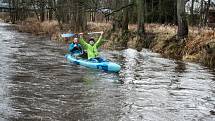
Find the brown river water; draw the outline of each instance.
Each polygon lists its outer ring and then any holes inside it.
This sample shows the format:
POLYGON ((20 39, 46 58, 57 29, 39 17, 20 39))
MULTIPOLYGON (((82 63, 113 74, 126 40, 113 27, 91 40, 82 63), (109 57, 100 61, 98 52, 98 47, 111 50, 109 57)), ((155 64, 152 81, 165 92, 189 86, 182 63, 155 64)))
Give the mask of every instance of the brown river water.
POLYGON ((215 73, 214 69, 209 69, 199 64, 190 63, 174 60, 164 58, 160 55, 145 49, 140 52, 132 49, 128 49, 120 51, 114 51, 102 50, 101 55, 121 65, 122 69, 118 74, 114 73, 108 73, 97 70, 90 69, 77 65, 71 64, 63 58, 67 51, 65 44, 59 43, 49 40, 48 38, 35 36, 29 34, 16 32, 10 24, 0 23, 0 121, 215 121, 215 73))

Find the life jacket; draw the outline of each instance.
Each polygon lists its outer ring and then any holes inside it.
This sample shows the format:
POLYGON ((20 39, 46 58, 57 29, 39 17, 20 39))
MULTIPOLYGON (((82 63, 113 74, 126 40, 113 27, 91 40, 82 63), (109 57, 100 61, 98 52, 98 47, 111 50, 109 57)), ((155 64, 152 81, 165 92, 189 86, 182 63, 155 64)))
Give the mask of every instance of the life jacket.
POLYGON ((96 42, 94 45, 91 45, 85 42, 86 41, 82 38, 80 38, 80 43, 84 48, 85 49, 87 50, 88 59, 95 58, 99 56, 99 54, 97 48, 101 46, 102 41, 101 36, 96 42))
POLYGON ((83 53, 83 50, 80 44, 73 43, 69 45, 69 52, 73 54, 74 53, 83 53))

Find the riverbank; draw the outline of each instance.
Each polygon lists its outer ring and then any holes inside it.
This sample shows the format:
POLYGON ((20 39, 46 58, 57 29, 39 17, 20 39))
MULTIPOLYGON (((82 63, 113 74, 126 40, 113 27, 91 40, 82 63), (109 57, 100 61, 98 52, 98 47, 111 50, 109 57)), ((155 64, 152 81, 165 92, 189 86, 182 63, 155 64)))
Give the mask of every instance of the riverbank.
POLYGON ((189 27, 189 35, 187 39, 182 40, 178 41, 176 37, 177 31, 177 26, 164 25, 154 24, 146 24, 145 26, 146 30, 146 34, 143 40, 141 42, 140 40, 136 35, 136 29, 137 29, 136 25, 130 25, 129 28, 129 32, 127 33, 109 33, 108 37, 110 41, 109 42, 109 47, 113 47, 114 49, 133 48, 141 50, 143 47, 148 48, 154 52, 161 53, 163 56, 182 60, 192 62, 202 63, 207 66, 211 67, 215 67, 215 33, 214 29, 210 28, 205 28, 189 27))
POLYGON ((182 60, 186 61, 202 63, 210 67, 215 67, 215 33, 213 29, 209 28, 201 28, 201 29, 193 27, 190 27, 189 32, 188 38, 183 40, 178 41, 175 35, 176 35, 176 28, 178 27, 174 26, 176 27, 168 27, 164 30, 170 31, 168 32, 163 32, 157 33, 155 38, 150 45, 150 49, 151 49, 155 52, 157 52, 163 54, 164 56, 182 59, 182 60))
MULTIPOLYGON (((133 48, 139 50, 143 48, 149 48, 154 52, 161 53, 163 56, 173 58, 180 59, 186 61, 202 63, 210 67, 215 67, 215 34, 214 29, 209 28, 205 28, 189 27, 189 35, 187 39, 179 41, 176 39, 177 26, 164 25, 154 24, 145 24, 146 34, 144 39, 140 40, 136 33, 137 27, 136 25, 129 25, 129 32, 119 32, 121 31, 114 32, 110 31, 112 26, 111 23, 97 23, 89 22, 87 26, 89 31, 105 31, 105 37, 108 41, 103 47, 107 49, 116 49, 118 50, 128 48, 133 48)), ((21 32, 25 32, 32 33, 37 35, 41 35, 50 36, 52 40, 64 41, 59 35, 62 33, 72 32, 68 25, 59 25, 57 21, 48 21, 40 22, 35 19, 28 19, 22 22, 18 22, 15 25, 16 29, 21 32)))

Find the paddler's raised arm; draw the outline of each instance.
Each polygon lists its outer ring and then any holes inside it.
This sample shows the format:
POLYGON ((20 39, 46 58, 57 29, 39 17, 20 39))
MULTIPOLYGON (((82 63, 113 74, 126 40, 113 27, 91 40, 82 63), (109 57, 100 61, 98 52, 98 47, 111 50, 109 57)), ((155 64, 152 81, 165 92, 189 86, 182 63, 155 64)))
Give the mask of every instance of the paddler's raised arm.
POLYGON ((101 45, 102 41, 103 33, 105 32, 102 31, 100 32, 101 34, 98 40, 95 44, 97 47, 97 48, 101 45))
POLYGON ((79 43, 85 48, 87 48, 87 44, 88 46, 87 42, 83 39, 83 33, 79 33, 80 37, 80 39, 79 43))

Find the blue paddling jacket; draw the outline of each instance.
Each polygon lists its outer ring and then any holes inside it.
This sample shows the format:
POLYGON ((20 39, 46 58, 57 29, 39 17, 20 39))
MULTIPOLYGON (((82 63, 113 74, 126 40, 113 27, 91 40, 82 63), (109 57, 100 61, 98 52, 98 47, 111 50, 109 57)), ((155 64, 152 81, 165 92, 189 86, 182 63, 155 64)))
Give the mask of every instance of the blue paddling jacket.
POLYGON ((69 46, 69 52, 72 54, 83 54, 83 50, 80 44, 71 43, 69 46))

